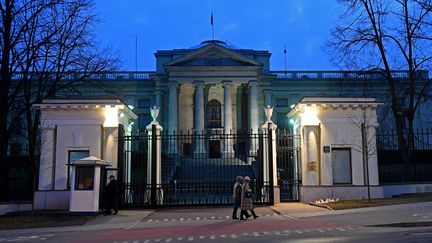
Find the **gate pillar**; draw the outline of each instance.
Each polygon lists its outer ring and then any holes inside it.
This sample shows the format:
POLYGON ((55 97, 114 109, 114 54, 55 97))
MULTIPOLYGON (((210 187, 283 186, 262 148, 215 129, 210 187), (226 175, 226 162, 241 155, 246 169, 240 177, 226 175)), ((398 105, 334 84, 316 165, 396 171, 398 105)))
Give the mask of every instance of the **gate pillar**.
POLYGON ((161 204, 163 200, 163 192, 161 186, 161 144, 160 135, 164 128, 158 124, 157 119, 159 112, 159 107, 154 106, 150 108, 153 120, 146 128, 148 132, 148 137, 149 141, 148 144, 148 148, 147 179, 147 183, 146 198, 150 199, 150 202, 152 205, 161 204))
POLYGON ((273 107, 268 106, 264 107, 266 118, 265 122, 262 126, 263 133, 268 136, 264 136, 263 151, 263 181, 268 183, 268 191, 269 197, 271 204, 280 203, 280 192, 279 187, 277 181, 277 164, 276 141, 276 133, 277 125, 270 119, 273 111, 273 107))

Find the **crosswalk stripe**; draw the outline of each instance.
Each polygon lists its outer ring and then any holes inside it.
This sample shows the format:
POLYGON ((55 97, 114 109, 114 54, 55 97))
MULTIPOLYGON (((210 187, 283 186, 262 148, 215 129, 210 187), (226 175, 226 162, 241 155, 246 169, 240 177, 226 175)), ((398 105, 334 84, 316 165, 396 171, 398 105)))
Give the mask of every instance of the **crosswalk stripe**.
POLYGON ((322 233, 325 232, 325 231, 321 229, 318 229, 316 230, 322 233))
POLYGON ((235 234, 231 234, 231 238, 235 239, 236 237, 237 239, 237 235, 235 234))
POLYGON ((255 236, 259 236, 259 233, 257 232, 253 232, 254 237, 255 236))
POLYGON ((215 235, 211 235, 210 238, 211 240, 215 240, 216 239, 215 235))
POLYGON ((154 219, 150 219, 146 222, 152 222, 153 220, 154 219))
POLYGON ((345 229, 341 228, 337 228, 338 230, 343 232, 346 231, 345 229))
POLYGON ((180 218, 180 221, 183 221, 184 219, 185 218, 180 218))
POLYGON ((173 239, 170 238, 166 239, 165 243, 166 242, 171 242, 171 240, 173 239))

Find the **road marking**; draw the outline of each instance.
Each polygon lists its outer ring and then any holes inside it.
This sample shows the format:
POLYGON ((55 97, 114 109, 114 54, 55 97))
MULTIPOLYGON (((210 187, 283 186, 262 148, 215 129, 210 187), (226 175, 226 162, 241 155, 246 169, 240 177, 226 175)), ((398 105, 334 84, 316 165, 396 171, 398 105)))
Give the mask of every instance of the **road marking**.
POLYGON ((183 221, 184 219, 185 218, 180 218, 180 221, 183 221))
POLYGON ((211 235, 210 238, 211 240, 215 240, 216 239, 215 235, 211 235))
POLYGON ((215 219, 214 215, 213 217, 212 215, 211 219, 215 219))
POLYGON ((289 234, 292 232, 289 230, 284 230, 284 233, 289 234))
POLYGON ((226 236, 227 235, 223 234, 219 236, 222 238, 226 238, 226 236))
POLYGON ((140 241, 136 240, 134 241, 132 242, 134 243, 138 243, 140 241))
POLYGON ((325 232, 324 230, 320 229, 315 229, 318 231, 322 233, 325 232))
POLYGON ((226 216, 227 219, 231 218, 229 217, 231 216, 226 216))
POLYGON ((259 236, 259 233, 257 232, 253 232, 254 237, 255 236, 259 236))
POLYGON ((201 236, 198 238, 203 239, 205 238, 205 236, 201 236))
POLYGON ((152 222, 154 220, 150 219, 146 222, 152 222))
POLYGON ((196 217, 196 220, 200 220, 200 217, 196 217))
POLYGON ((167 238, 165 242, 169 242, 173 239, 172 238, 168 238, 168 240, 167 238))
POLYGON ((273 232, 276 234, 274 235, 278 235, 282 234, 278 231, 273 232))
POLYGON ((248 233, 246 232, 242 234, 245 236, 248 236, 248 233))
POLYGON ((193 241, 194 239, 193 235, 192 237, 191 235, 188 239, 188 241, 193 241))
POLYGON ((304 233, 300 230, 296 230, 295 232, 299 234, 300 234, 304 233))
POLYGON ((345 232, 346 230, 342 228, 336 228, 340 231, 345 232))
POLYGON ((159 220, 155 220, 155 222, 159 222, 159 220))
POLYGON ((297 218, 287 215, 283 215, 283 216, 293 220, 296 220, 297 218))
POLYGON ((183 241, 183 237, 178 237, 177 240, 181 241, 182 239, 183 241))
POLYGON ((235 234, 231 234, 231 238, 235 239, 236 237, 237 239, 237 235, 235 234))
POLYGON ((156 239, 155 242, 157 242, 161 241, 161 239, 156 239))
POLYGON ((207 220, 207 218, 205 217, 203 218, 201 219, 203 220, 207 220))
POLYGON ((170 219, 164 219, 164 222, 166 222, 170 219))
POLYGON ((146 240, 142 243, 146 243, 150 242, 150 240, 146 240))

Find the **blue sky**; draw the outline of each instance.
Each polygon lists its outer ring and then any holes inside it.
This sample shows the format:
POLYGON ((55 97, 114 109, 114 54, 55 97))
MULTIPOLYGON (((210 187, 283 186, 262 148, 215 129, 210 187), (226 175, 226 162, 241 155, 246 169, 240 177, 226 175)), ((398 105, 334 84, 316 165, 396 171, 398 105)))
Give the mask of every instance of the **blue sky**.
POLYGON ((271 60, 271 70, 284 70, 284 57, 283 50, 285 44, 287 51, 287 70, 332 70, 336 69, 331 63, 325 51, 325 41, 329 36, 330 30, 336 22, 340 8, 335 0, 272 0, 266 1, 248 0, 96 0, 97 11, 100 15, 102 22, 96 26, 96 35, 102 45, 110 47, 118 52, 122 62, 122 70, 135 70, 135 36, 138 36, 138 71, 151 71, 155 70, 154 52, 161 50, 190 47, 212 38, 210 20, 211 13, 213 10, 215 39, 226 41, 241 48, 268 50, 272 53, 271 60))

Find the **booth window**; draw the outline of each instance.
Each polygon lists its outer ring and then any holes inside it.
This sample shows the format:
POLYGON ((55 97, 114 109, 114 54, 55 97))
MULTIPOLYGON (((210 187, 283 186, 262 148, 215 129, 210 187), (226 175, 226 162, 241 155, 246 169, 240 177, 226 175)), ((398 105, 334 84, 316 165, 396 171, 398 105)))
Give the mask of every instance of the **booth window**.
POLYGON ((76 169, 75 186, 75 190, 93 190, 94 188, 94 172, 95 168, 94 167, 84 166, 77 166, 76 169))
POLYGON ((73 164, 75 160, 78 160, 87 157, 89 157, 89 150, 70 150, 68 154, 68 162, 69 164, 67 168, 68 172, 67 181, 67 187, 68 189, 72 187, 71 182, 72 169, 72 165, 70 164, 73 164))

